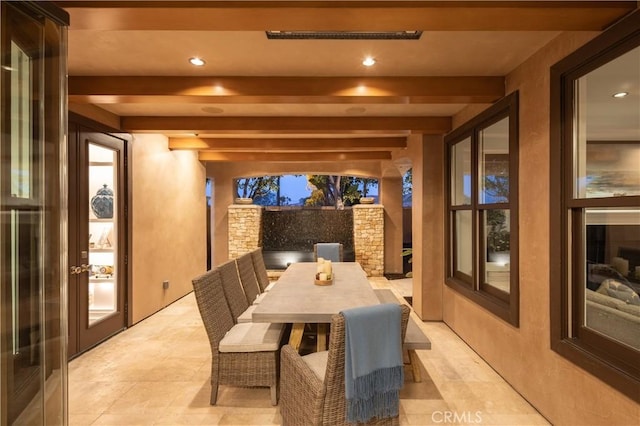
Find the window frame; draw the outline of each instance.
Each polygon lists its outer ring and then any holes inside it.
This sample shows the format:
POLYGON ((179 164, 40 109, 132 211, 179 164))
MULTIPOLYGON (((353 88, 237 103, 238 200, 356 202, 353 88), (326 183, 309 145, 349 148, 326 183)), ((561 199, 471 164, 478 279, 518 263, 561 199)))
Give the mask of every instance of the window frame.
POLYGON ((591 207, 636 207, 640 205, 640 196, 633 196, 598 198, 578 198, 574 193, 573 157, 574 119, 574 99, 575 81, 634 48, 640 46, 640 12, 636 11, 619 23, 551 67, 550 128, 550 180, 561 184, 551 186, 550 233, 550 312, 551 320, 550 337, 552 350, 639 403, 640 395, 637 390, 640 385, 640 369, 636 364, 639 352, 582 326, 584 310, 586 260, 581 256, 587 246, 584 240, 584 210, 591 207))
POLYGON ((518 218, 518 132, 519 124, 518 109, 519 95, 516 91, 503 98, 471 120, 445 136, 446 152, 445 166, 446 186, 446 212, 445 217, 447 237, 445 250, 446 256, 445 284, 515 327, 519 327, 518 218), (498 203, 480 203, 478 195, 479 164, 478 139, 479 132, 506 118, 509 120, 509 201, 498 203), (510 271, 509 292, 504 292, 484 282, 485 268, 484 250, 486 237, 480 224, 487 211, 493 209, 505 209, 510 211, 510 271), (452 205, 452 192, 451 163, 453 146, 467 139, 471 138, 471 203, 467 205, 452 205), (464 210, 472 212, 472 259, 473 265, 471 277, 456 270, 455 212, 464 210))

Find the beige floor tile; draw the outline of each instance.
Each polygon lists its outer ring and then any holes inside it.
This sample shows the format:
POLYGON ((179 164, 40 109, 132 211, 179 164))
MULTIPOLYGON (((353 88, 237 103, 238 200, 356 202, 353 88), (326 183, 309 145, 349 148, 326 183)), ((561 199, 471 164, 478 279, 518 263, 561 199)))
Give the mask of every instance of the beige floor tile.
POLYGON ((91 425, 102 425, 125 426, 141 426, 154 425, 156 419, 153 413, 129 413, 125 414, 103 414, 91 425))
POLYGON ((220 420, 218 424, 221 425, 278 425, 280 420, 274 414, 270 415, 266 414, 262 415, 229 414, 228 414, 223 416, 220 420))
MULTIPOLYGON (((269 388, 219 387, 217 406, 209 406, 211 358, 209 343, 193 295, 189 294, 163 310, 128 329, 70 362, 69 367, 69 425, 267 425, 282 424, 278 408, 271 405, 269 388)), ((425 385, 411 383, 411 392, 405 392, 400 407, 400 424, 415 425, 469 424, 522 426, 547 424, 546 420, 443 323, 426 322, 419 324, 432 341, 432 350, 417 352, 424 367, 425 385), (482 423, 477 422, 477 412, 482 418, 482 423)), ((375 288, 391 288, 385 278, 377 278, 371 282, 375 288)))
POLYGON ((69 413, 69 426, 84 426, 93 424, 100 416, 102 414, 79 414, 69 413))
POLYGON ((220 421, 223 416, 222 414, 205 413, 195 414, 188 413, 174 414, 167 413, 165 414, 161 413, 155 420, 154 425, 165 425, 169 426, 174 425, 216 425, 220 424, 220 421))
POLYGON ((78 382, 76 381, 69 384, 69 414, 100 414, 104 412, 118 399, 135 385, 131 383, 105 382, 78 382))

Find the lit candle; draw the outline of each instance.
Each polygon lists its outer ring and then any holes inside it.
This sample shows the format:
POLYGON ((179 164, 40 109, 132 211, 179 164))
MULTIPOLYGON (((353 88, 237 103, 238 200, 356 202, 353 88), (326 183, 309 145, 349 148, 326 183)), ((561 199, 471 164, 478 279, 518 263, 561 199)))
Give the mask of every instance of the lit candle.
POLYGON ((330 262, 326 262, 322 265, 323 267, 323 272, 327 274, 331 274, 332 270, 332 267, 330 262))
POLYGON ((317 259, 317 263, 319 264, 323 264, 325 261, 325 259, 321 257, 318 257, 317 259))
POLYGON ((323 272, 319 274, 319 280, 324 281, 328 280, 327 279, 327 274, 323 272))
POLYGON ((317 267, 317 273, 321 273, 324 272, 324 265, 320 264, 317 267))

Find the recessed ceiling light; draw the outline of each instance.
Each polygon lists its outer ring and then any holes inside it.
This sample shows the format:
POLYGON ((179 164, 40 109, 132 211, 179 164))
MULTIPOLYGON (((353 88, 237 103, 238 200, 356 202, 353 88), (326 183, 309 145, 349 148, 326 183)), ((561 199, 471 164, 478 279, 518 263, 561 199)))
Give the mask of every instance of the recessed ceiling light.
POLYGON ((627 92, 619 92, 612 95, 615 98, 622 98, 626 97, 629 93, 627 92))
POLYGON ((198 57, 193 57, 189 59, 189 61, 190 63, 195 66, 203 66, 205 63, 206 62, 202 59, 198 57))
POLYGON ((374 58, 370 57, 366 57, 362 62, 363 65, 368 67, 373 66, 376 62, 374 58))

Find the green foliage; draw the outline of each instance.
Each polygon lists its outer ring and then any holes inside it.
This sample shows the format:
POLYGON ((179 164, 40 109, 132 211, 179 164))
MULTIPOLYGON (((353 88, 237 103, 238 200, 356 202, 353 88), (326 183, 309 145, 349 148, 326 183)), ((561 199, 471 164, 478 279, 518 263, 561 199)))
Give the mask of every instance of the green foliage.
MULTIPOLYGON (((342 208, 345 204, 350 205, 355 204, 362 197, 358 189, 360 184, 364 184, 364 179, 359 178, 335 175, 307 175, 308 183, 314 188, 311 195, 305 202, 305 206, 334 206, 338 209, 342 208)), ((376 180, 368 178, 366 184, 368 189, 376 180)))
POLYGON ((252 198, 254 199, 267 197, 270 193, 278 191, 279 185, 279 176, 262 176, 264 177, 242 178, 236 180, 236 193, 238 197, 247 198, 252 198))
POLYGON ((377 179, 365 178, 353 178, 353 182, 357 187, 362 186, 362 197, 367 197, 369 192, 370 188, 377 187, 378 187, 378 181, 377 179))
POLYGON ((405 174, 403 177, 403 195, 411 195, 412 191, 412 169, 409 169, 405 174))
POLYGON ((319 189, 313 190, 311 196, 306 199, 304 205, 307 206, 323 206, 325 202, 325 195, 323 191, 319 189))
POLYGON ((506 228, 506 216, 504 210, 486 210, 486 219, 489 230, 487 233, 487 247, 489 251, 494 252, 510 251, 510 233, 506 228))

